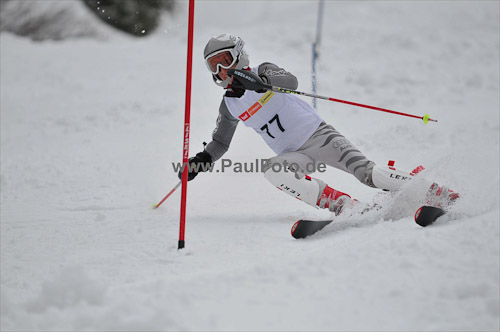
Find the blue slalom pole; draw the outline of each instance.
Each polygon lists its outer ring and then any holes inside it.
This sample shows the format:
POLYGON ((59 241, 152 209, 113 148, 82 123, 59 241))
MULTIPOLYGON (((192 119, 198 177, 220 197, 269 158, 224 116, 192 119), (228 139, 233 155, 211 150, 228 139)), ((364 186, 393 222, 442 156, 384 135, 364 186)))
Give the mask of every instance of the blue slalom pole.
MULTIPOLYGON (((318 12, 317 25, 316 34, 316 38, 312 45, 312 86, 313 94, 317 94, 316 66, 316 63, 319 56, 319 47, 321 39, 321 32, 323 13, 324 4, 324 0, 319 0, 318 12)), ((317 108, 317 102, 316 98, 313 98, 313 106, 316 111, 317 108)))

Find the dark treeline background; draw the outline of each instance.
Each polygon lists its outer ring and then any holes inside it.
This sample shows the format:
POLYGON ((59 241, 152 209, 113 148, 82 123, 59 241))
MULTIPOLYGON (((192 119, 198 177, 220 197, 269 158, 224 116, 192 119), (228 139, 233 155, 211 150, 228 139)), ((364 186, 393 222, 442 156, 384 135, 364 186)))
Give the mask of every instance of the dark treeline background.
POLYGON ((142 36, 152 33, 157 27, 160 20, 161 11, 171 11, 174 7, 174 1, 168 0, 82 0, 101 20, 121 30, 136 36, 142 36))
POLYGON ((149 35, 157 29, 165 12, 173 12, 177 3, 173 0, 75 0, 71 1, 47 0, 0 0, 0 31, 27 37, 37 41, 46 40, 60 40, 85 37, 98 38, 106 35, 106 26, 116 29, 132 36, 141 37, 149 35))

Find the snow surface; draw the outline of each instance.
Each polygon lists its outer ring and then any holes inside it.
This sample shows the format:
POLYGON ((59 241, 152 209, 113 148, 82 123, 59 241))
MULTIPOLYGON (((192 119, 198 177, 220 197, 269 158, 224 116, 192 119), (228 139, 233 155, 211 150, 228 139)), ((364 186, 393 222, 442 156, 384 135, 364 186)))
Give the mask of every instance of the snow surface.
MULTIPOLYGON (((378 164, 393 159, 398 167, 409 170, 421 164, 427 168, 426 175, 462 193, 462 199, 432 227, 421 228, 413 222, 414 204, 406 191, 393 196, 368 188, 348 174, 332 169, 316 176, 362 200, 384 202, 384 210, 349 219, 340 218, 315 237, 294 241, 289 229, 298 218, 327 218, 329 212, 313 209, 271 187, 260 173, 245 174, 233 172, 202 174, 189 184, 185 250, 177 251, 180 192, 175 193, 159 210, 150 210, 178 181, 170 163, 181 161, 183 133, 187 10, 179 18, 170 18, 158 33, 141 41, 118 35, 107 42, 89 39, 38 43, 3 33, 1 38, 1 330, 290 330, 405 330, 459 331, 499 330, 499 255, 499 3, 495 1, 396 1, 359 2, 335 1, 326 3, 318 78, 320 94, 437 118, 439 122, 426 125, 420 121, 323 101, 318 102, 320 114, 378 164)), ((206 40, 219 33, 230 32, 244 37, 253 64, 272 61, 298 75, 301 90, 310 91, 311 44, 315 34, 317 2, 292 1, 199 1, 196 8, 191 137, 191 155, 201 150, 213 130, 222 91, 212 83, 201 56, 206 40)), ((274 155, 253 131, 240 125, 226 158, 243 163, 274 155)))

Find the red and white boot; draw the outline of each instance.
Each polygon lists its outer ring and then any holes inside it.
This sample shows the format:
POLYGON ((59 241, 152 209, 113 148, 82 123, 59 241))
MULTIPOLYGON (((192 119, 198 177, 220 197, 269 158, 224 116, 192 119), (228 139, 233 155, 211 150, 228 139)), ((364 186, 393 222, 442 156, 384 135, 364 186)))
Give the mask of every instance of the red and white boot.
POLYGON ((344 210, 352 208, 355 204, 359 203, 357 200, 353 199, 347 194, 334 189, 325 184, 324 182, 306 175, 302 178, 296 177, 294 173, 290 172, 274 172, 271 168, 264 173, 265 178, 269 180, 272 184, 282 191, 314 207, 326 208, 338 215, 344 210))
POLYGON ((351 196, 347 194, 332 188, 327 185, 321 194, 317 202, 317 206, 321 208, 327 208, 337 216, 342 213, 345 209, 349 209, 353 208, 358 201, 351 198, 351 196))
POLYGON ((433 183, 430 187, 427 193, 426 197, 427 201, 427 205, 438 207, 442 209, 445 209, 457 201, 460 196, 459 194, 451 190, 445 186, 440 186, 436 183, 433 183))

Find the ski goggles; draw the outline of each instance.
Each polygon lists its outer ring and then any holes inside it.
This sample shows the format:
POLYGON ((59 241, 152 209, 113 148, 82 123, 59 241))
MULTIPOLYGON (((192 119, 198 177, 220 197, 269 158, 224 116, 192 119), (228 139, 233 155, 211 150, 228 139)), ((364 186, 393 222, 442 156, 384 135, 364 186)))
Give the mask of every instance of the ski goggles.
POLYGON ((221 69, 229 69, 237 62, 239 54, 241 54, 244 44, 242 40, 239 40, 234 48, 228 49, 224 49, 213 53, 206 57, 205 61, 208 68, 213 75, 218 75, 221 69))

